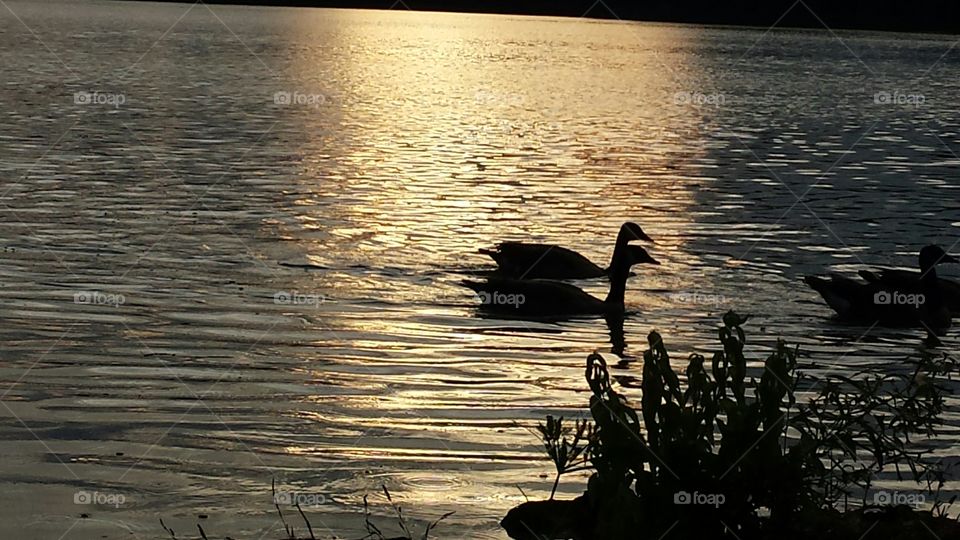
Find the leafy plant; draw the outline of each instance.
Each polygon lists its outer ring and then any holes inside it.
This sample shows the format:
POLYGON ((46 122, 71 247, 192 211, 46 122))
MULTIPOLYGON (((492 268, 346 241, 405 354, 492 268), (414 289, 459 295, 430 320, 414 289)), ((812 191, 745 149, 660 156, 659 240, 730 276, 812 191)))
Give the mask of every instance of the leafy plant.
MULTIPOLYGON (((554 492, 561 475, 574 470, 594 469, 587 487, 584 521, 589 522, 594 538, 631 539, 639 529, 654 539, 669 532, 676 537, 729 538, 771 538, 787 532, 794 534, 818 520, 836 519, 836 507, 856 492, 868 493, 873 476, 892 468, 900 475, 906 470, 917 483, 926 479, 928 490, 944 484, 944 472, 913 444, 914 435, 932 436, 944 406, 943 390, 935 378, 957 368, 950 358, 924 355, 911 372, 888 374, 860 373, 853 376, 818 379, 797 372, 798 349, 779 342, 766 359, 759 380, 748 376, 743 326, 748 319, 728 311, 717 334, 722 347, 709 358, 696 354, 690 355, 682 379, 672 368, 670 356, 659 333, 651 331, 644 356, 640 415, 612 387, 605 359, 596 353, 587 357, 585 374, 592 393, 590 404, 593 425, 578 421, 574 430, 563 427, 562 420, 550 417, 539 428, 546 449, 557 470, 554 492), (801 404, 796 397, 801 386, 816 391, 801 404)), ((523 523, 516 515, 510 523, 523 523)))
POLYGON ((553 499, 562 475, 571 472, 586 470, 590 468, 586 453, 591 441, 592 433, 592 425, 586 419, 577 419, 572 430, 563 424, 564 417, 555 418, 551 415, 547 415, 545 423, 538 424, 537 428, 541 435, 546 452, 553 462, 556 469, 556 475, 550 498, 553 499), (568 439, 572 431, 573 435, 572 441, 568 439))

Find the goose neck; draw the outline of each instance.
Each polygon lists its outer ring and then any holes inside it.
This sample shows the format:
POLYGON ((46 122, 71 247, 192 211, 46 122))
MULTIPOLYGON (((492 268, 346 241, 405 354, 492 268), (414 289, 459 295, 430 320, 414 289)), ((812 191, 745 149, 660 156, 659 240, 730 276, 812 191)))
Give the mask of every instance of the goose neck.
POLYGON ((616 239, 614 250, 608 268, 612 274, 615 270, 615 266, 630 242, 632 234, 626 227, 621 227, 616 239))
POLYGON ((629 272, 629 267, 624 269, 614 268, 610 278, 610 289, 605 301, 608 305, 622 307, 624 303, 626 283, 629 272))

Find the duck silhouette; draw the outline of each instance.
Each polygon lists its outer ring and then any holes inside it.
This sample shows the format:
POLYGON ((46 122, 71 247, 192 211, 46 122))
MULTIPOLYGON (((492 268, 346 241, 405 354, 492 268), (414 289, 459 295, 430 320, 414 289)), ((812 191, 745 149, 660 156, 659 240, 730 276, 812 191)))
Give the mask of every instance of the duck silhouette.
POLYGON ((570 284, 558 281, 542 279, 524 280, 494 276, 483 282, 465 280, 463 285, 475 291, 482 302, 481 309, 522 316, 549 317, 566 317, 580 315, 622 315, 625 310, 624 301, 626 282, 632 266, 636 264, 660 264, 640 246, 630 245, 617 253, 611 264, 610 289, 605 299, 601 300, 570 284))
POLYGON ((960 263, 958 259, 948 254, 940 246, 930 245, 921 249, 919 256, 920 272, 916 280, 895 281, 871 280, 864 282, 838 275, 832 275, 827 278, 808 276, 803 279, 809 286, 817 291, 842 320, 891 327, 905 327, 922 326, 935 335, 942 335, 951 325, 951 312, 943 296, 936 270, 937 264, 950 263, 960 263))
POLYGON ((617 237, 610 265, 606 268, 601 267, 575 251, 557 245, 520 242, 503 242, 491 249, 479 249, 480 253, 490 256, 498 265, 498 276, 519 279, 585 279, 612 276, 614 262, 632 239, 654 242, 636 223, 626 222, 621 227, 617 237))

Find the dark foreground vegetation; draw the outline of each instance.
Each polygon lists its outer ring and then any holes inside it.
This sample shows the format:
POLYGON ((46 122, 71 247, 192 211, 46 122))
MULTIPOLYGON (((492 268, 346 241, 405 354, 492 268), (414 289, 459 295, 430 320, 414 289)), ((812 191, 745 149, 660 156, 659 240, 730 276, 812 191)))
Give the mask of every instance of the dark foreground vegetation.
POLYGON ((780 342, 766 360, 759 380, 747 377, 745 319, 731 312, 724 316, 719 335, 722 348, 710 358, 691 354, 683 379, 674 371, 660 334, 652 331, 643 362, 642 396, 638 413, 611 385, 606 362, 596 353, 586 360, 586 378, 592 392, 590 407, 592 421, 548 417, 539 427, 546 450, 557 469, 557 483, 564 473, 592 469, 585 493, 572 501, 550 500, 524 503, 510 511, 501 523, 513 539, 553 539, 602 540, 677 538, 759 540, 847 540, 865 537, 891 539, 960 538, 960 523, 946 516, 953 501, 938 498, 947 474, 919 443, 933 436, 945 403, 942 379, 958 367, 948 355, 921 352, 921 357, 887 373, 816 379, 796 371, 798 350, 780 342), (873 488, 879 473, 895 473, 898 478, 915 480, 929 495, 924 511, 918 506, 871 504, 898 501, 904 497, 873 488))
MULTIPOLYGON (((386 500, 395 514, 396 522, 395 529, 399 529, 400 535, 388 535, 374 521, 369 509, 368 496, 363 497, 364 528, 367 533, 358 540, 428 540, 432 538, 431 533, 442 521, 454 514, 450 512, 427 524, 418 532, 415 526, 409 523, 403 512, 402 507, 394 501, 387 487, 383 485, 382 490, 386 500)), ((318 540, 312 524, 298 502, 293 505, 302 520, 302 528, 298 530, 296 525, 288 520, 282 509, 277 494, 275 480, 270 484, 274 502, 274 506, 284 530, 284 535, 280 540, 318 540)), ((160 519, 160 525, 169 536, 171 540, 178 540, 177 533, 160 519)), ((197 523, 198 536, 190 536, 201 540, 211 540, 201 525, 197 523)), ((224 540, 234 540, 229 536, 225 536, 224 540)), ((273 537, 266 537, 260 536, 261 540, 273 537)))

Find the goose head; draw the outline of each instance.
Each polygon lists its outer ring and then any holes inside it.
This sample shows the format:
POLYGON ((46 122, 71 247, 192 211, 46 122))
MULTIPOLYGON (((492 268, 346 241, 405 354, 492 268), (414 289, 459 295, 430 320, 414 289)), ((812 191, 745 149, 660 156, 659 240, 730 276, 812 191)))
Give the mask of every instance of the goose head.
POLYGON ((652 243, 656 242, 645 233, 639 225, 633 222, 625 222, 621 227, 619 234, 620 237, 627 241, 636 240, 641 240, 652 243))
POLYGON ((653 258, 643 247, 636 245, 626 245, 622 251, 616 254, 611 265, 611 276, 621 276, 624 280, 630 275, 629 271, 632 266, 638 264, 649 264, 660 265, 659 261, 653 258))
POLYGON ((960 263, 959 259, 947 253, 940 247, 936 245, 928 245, 921 249, 919 256, 919 261, 921 269, 925 271, 934 267, 939 264, 946 263, 960 263))
POLYGON ((611 265, 610 282, 610 290, 604 304, 616 313, 622 313, 624 309, 624 297, 626 282, 630 274, 630 267, 636 264, 660 264, 642 247, 635 245, 626 245, 622 250, 618 250, 611 265))
POLYGON ((636 264, 649 264, 660 265, 660 262, 655 259, 641 246, 633 245, 629 246, 626 255, 630 267, 636 264))

